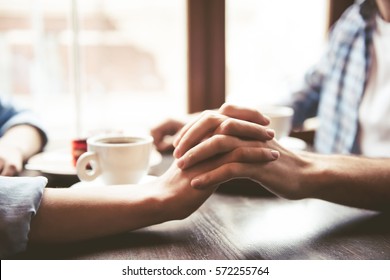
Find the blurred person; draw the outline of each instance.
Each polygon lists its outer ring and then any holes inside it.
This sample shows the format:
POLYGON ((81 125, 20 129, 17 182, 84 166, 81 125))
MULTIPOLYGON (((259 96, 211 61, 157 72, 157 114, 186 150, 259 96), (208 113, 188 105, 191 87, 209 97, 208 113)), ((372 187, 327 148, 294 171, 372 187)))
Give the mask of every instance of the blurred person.
POLYGON ((0 238, 0 258, 5 258, 24 251, 29 244, 44 244, 72 242, 117 234, 172 220, 184 219, 200 207, 203 203, 215 190, 215 185, 203 190, 194 189, 190 185, 192 178, 215 167, 205 163, 183 171, 174 163, 165 174, 151 182, 140 185, 128 185, 64 188, 45 188, 48 179, 41 177, 0 177, 0 238))
POLYGON ((0 99, 0 176, 11 176, 16 175, 23 169, 23 163, 33 155, 41 151, 47 142, 47 136, 37 118, 31 111, 18 109, 12 104, 4 100, 0 99))
MULTIPOLYGON (((390 97, 389 93, 390 60, 389 53, 390 41, 389 26, 390 14, 389 0, 368 0, 358 1, 347 10, 333 27, 330 33, 328 45, 323 57, 317 65, 307 72, 303 86, 292 95, 290 106, 294 109, 293 130, 300 130, 306 119, 316 116, 319 122, 314 141, 315 150, 320 153, 362 154, 362 155, 378 157, 390 155, 390 142, 387 137, 390 133, 390 126, 386 120, 390 118, 390 97)), ((174 135, 183 127, 187 120, 167 120, 151 129, 151 133, 154 138, 157 149, 162 152, 172 150, 172 137, 165 137, 169 135, 174 135)))
MULTIPOLYGON (((4 258, 26 250, 28 244, 55 243, 71 242, 121 233, 171 220, 184 219, 196 210, 213 193, 217 186, 211 186, 203 190, 198 190, 191 187, 190 183, 193 178, 217 167, 211 162, 201 163, 182 171, 175 161, 163 175, 148 183, 129 185, 63 188, 45 188, 48 179, 41 177, 8 177, 0 176, 0 257, 4 258)), ((238 116, 247 121, 237 120, 241 123, 246 123, 243 128, 236 132, 237 136, 242 138, 251 137, 270 140, 273 136, 264 125, 270 121, 259 113, 244 112, 238 116)), ((264 155, 270 154, 269 159, 265 156, 262 160, 267 161, 276 159, 270 153, 269 149, 265 149, 264 155)))
POLYGON ((262 125, 254 124, 246 137, 241 137, 237 133, 249 127, 247 123, 241 123, 230 117, 226 117, 223 112, 242 111, 257 111, 247 108, 241 108, 230 105, 223 105, 219 112, 207 112, 199 119, 186 125, 181 131, 174 143, 175 148, 174 155, 177 159, 177 166, 184 171, 195 167, 199 164, 207 164, 209 168, 191 180, 191 187, 198 189, 207 189, 211 186, 217 186, 234 178, 247 178, 260 184, 276 195, 289 199, 316 198, 344 205, 381 211, 390 211, 390 159, 385 157, 377 158, 352 155, 346 155, 336 154, 330 155, 301 151, 291 151, 282 146, 275 139, 263 141, 250 135, 261 135, 264 129, 262 125))
MULTIPOLYGON (((237 122, 237 113, 253 109, 224 105, 216 112, 207 112, 197 119, 182 127, 174 143, 175 148, 174 155, 180 168, 185 170, 205 161, 216 167, 191 180, 192 187, 201 188, 211 185, 216 185, 234 178, 248 178, 261 184, 277 195, 291 199, 316 198, 350 206, 385 211, 390 209, 390 117, 390 29, 390 0, 365 1, 357 2, 347 10, 333 28, 331 33, 327 52, 317 67, 308 74, 305 86, 294 95, 293 107, 295 112, 293 123, 295 128, 300 127, 305 119, 316 115, 319 120, 319 126, 316 133, 315 148, 318 153, 300 152, 291 151, 279 145, 277 141, 237 136, 236 132, 243 129, 244 124, 237 122), (277 156, 277 160, 264 163, 263 159, 268 158, 270 153, 277 156), (264 154, 266 150, 272 152, 264 154)), ((164 130, 158 126, 152 132, 163 135, 164 130)), ((260 132, 264 129, 261 125, 255 125, 260 132)), ((166 122, 162 128, 168 127, 166 122)))
MULTIPOLYGON (((1 240, 2 256, 24 250, 29 242, 67 242, 118 233, 173 219, 181 219, 195 211, 221 182, 240 177, 249 178, 260 183, 276 194, 291 199, 299 199, 307 197, 317 198, 351 206, 382 210, 390 209, 390 162, 385 146, 389 141, 383 137, 376 138, 374 143, 365 147, 379 147, 383 154, 375 158, 362 155, 369 152, 362 148, 364 143, 372 142, 368 137, 378 132, 379 125, 386 125, 387 118, 382 118, 374 125, 369 126, 362 124, 370 117, 359 112, 367 96, 378 97, 384 107, 389 104, 378 89, 369 94, 369 83, 373 82, 382 88, 386 80, 379 73, 384 70, 378 65, 377 73, 372 70, 376 67, 374 61, 382 61, 383 57, 377 58, 375 38, 378 25, 389 21, 389 1, 366 1, 356 4, 347 11, 333 29, 327 54, 319 67, 307 77, 305 89, 299 92, 294 103, 295 113, 294 126, 299 127, 304 119, 317 113, 321 123, 317 133, 316 144, 317 151, 324 153, 336 153, 331 155, 289 151, 273 140, 273 131, 266 128, 269 121, 257 111, 226 105, 213 112, 207 112, 185 126, 183 122, 177 122, 171 127, 172 120, 152 130, 157 146, 168 136, 180 132, 176 139, 174 156, 178 158, 164 175, 141 190, 133 185, 124 186, 99 187, 93 194, 82 188, 58 189, 44 189, 46 182, 43 178, 2 178, 28 181, 13 182, 6 191, 30 189, 30 193, 19 196, 13 205, 22 205, 16 209, 5 205, 0 213, 8 213, 12 211, 14 219, 0 218, 1 240), (345 153, 361 153, 361 156, 341 155, 345 153), (364 127, 373 129, 366 134, 364 127), (319 136, 328 133, 324 139, 319 136)), ((161 146, 160 151, 173 147, 169 144, 161 146)), ((374 113, 386 113, 390 110, 379 110, 374 113)))

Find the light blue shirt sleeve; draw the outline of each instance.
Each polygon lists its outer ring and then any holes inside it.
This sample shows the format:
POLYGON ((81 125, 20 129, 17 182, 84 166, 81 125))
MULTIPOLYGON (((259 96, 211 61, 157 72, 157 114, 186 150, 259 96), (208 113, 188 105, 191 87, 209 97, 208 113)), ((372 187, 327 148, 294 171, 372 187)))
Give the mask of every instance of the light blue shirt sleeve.
POLYGON ((36 128, 42 137, 43 147, 45 146, 48 140, 47 135, 43 126, 40 120, 32 111, 28 110, 20 109, 18 108, 8 101, 0 98, 0 137, 9 129, 14 126, 18 125, 27 124, 32 126, 36 128))
POLYGON ((0 176, 0 259, 16 253, 24 251, 27 247, 28 237, 31 219, 36 213, 39 207, 42 197, 43 191, 47 183, 47 179, 44 177, 8 177, 0 176))

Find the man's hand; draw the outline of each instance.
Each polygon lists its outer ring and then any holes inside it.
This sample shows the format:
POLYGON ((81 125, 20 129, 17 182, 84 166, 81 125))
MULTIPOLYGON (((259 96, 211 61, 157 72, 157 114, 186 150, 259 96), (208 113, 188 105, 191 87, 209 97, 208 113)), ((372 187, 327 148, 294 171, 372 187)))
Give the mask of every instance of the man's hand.
MULTIPOLYGON (((269 118, 263 115, 259 112, 257 110, 225 104, 217 111, 206 111, 201 114, 199 118, 185 125, 178 135, 173 144, 175 147, 174 155, 176 158, 180 158, 195 146, 214 135, 219 135, 232 136, 247 140, 262 141, 264 142, 273 139, 275 132, 265 126, 269 124, 269 118)), ((214 152, 216 154, 226 152, 226 146, 220 147, 218 143, 224 141, 218 137, 214 138, 218 146, 214 152)))
POLYGON ((167 119, 161 123, 151 129, 151 134, 154 139, 154 144, 159 152, 165 152, 172 151, 173 149, 173 140, 175 136, 180 130, 184 125, 184 123, 178 120, 171 119, 167 119))

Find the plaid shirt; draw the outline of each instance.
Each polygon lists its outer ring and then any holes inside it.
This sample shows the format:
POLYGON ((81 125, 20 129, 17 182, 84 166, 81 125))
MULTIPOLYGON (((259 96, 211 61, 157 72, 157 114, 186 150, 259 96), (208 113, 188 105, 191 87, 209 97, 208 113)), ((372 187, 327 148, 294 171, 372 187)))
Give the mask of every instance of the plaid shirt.
POLYGON ((307 74, 304 89, 296 93, 293 106, 295 111, 293 126, 300 127, 306 118, 317 116, 319 120, 319 127, 316 132, 315 143, 315 150, 321 153, 359 153, 359 145, 358 141, 359 127, 358 118, 359 108, 366 85, 371 60, 370 47, 372 43, 372 34, 375 27, 375 16, 377 9, 374 1, 367 0, 360 4, 355 4, 346 11, 331 31, 327 50, 323 58, 318 65, 307 74))

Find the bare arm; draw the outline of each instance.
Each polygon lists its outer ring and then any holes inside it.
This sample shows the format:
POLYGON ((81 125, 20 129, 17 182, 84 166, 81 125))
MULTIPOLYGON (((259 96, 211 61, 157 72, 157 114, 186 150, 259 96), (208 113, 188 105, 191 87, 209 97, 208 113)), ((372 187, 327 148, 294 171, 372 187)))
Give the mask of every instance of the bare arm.
POLYGON ((39 152, 43 145, 41 136, 36 128, 32 126, 28 125, 17 125, 7 130, 4 135, 0 139, 0 165, 1 175, 14 175, 22 170, 23 162, 36 153, 39 152))
MULTIPOLYGON (((210 185, 218 184, 236 178, 248 178, 261 184, 279 196, 291 199, 316 198, 350 206, 380 210, 390 210, 390 159, 377 159, 354 156, 336 155, 322 155, 304 152, 297 153, 283 148, 276 140, 262 141, 254 137, 255 133, 245 134, 251 137, 242 137, 242 134, 233 134, 225 133, 223 129, 216 129, 219 134, 213 134, 201 142, 193 143, 192 139, 203 131, 202 127, 195 124, 179 139, 175 153, 178 159, 177 165, 184 170, 208 161, 210 169, 206 172, 195 177, 191 182, 192 186, 198 188, 204 188, 210 185), (270 162, 270 152, 278 151, 279 155, 277 159, 270 162)), ((206 116, 202 123, 213 123, 216 116, 206 116)), ((250 131, 260 131, 264 128, 257 124, 253 124, 250 131)), ((242 128, 246 123, 234 123, 242 128)))
POLYGON ((152 182, 142 185, 129 185, 59 189, 45 189, 41 204, 36 215, 32 220, 29 238, 31 243, 54 242, 66 242, 86 239, 119 233, 128 231, 170 220, 185 218, 197 209, 214 191, 215 187, 202 190, 193 189, 190 185, 191 179, 203 171, 201 166, 187 171, 182 171, 173 164, 169 170, 161 177, 152 182))
POLYGON ((305 157, 310 164, 308 170, 302 170, 302 192, 305 196, 317 198, 341 204, 364 208, 379 210, 390 210, 390 159, 378 159, 353 156, 334 155, 330 156, 311 154, 307 154, 305 157))
POLYGON ((184 169, 192 167, 206 158, 209 163, 213 162, 212 167, 209 171, 194 178, 191 183, 194 187, 202 188, 224 182, 234 178, 248 178, 258 182, 277 195, 290 199, 316 198, 350 206, 380 210, 390 210, 390 159, 378 159, 340 155, 320 155, 312 153, 295 153, 282 147, 274 140, 268 142, 264 144, 257 141, 248 141, 230 138, 223 139, 211 138, 188 151, 184 156, 179 159, 178 165, 184 169), (280 156, 276 161, 264 162, 264 148, 280 151, 280 156), (215 157, 218 147, 223 147, 221 156, 215 157), (216 142, 219 142, 229 143, 227 147, 216 142))

